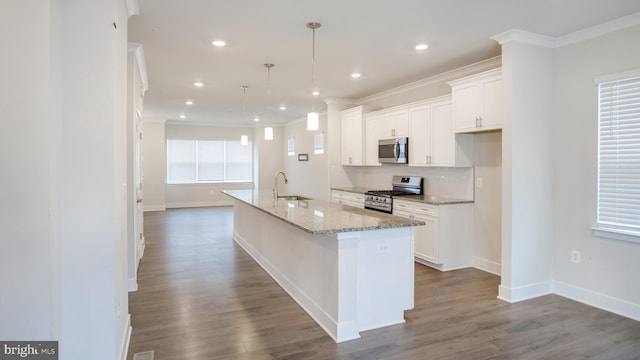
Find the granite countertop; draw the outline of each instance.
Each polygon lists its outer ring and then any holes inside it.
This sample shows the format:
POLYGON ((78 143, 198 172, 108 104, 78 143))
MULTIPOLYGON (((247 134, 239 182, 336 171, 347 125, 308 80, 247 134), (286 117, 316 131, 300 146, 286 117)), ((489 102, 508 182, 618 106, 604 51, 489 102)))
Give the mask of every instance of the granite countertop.
POLYGON ((456 198, 440 196, 436 195, 422 194, 424 195, 397 195, 392 198, 396 199, 423 203, 434 205, 462 204, 465 203, 473 203, 473 200, 468 200, 456 198))
POLYGON ((373 191, 377 190, 377 189, 365 187, 333 187, 335 188, 331 188, 331 190, 336 190, 340 191, 356 193, 360 194, 364 194, 368 191, 373 191))
POLYGON ((326 234, 407 227, 425 225, 424 221, 407 219, 376 211, 346 206, 322 200, 293 200, 279 199, 275 202, 271 192, 261 192, 257 190, 223 190, 222 193, 243 202, 284 221, 304 231, 314 234, 326 234))

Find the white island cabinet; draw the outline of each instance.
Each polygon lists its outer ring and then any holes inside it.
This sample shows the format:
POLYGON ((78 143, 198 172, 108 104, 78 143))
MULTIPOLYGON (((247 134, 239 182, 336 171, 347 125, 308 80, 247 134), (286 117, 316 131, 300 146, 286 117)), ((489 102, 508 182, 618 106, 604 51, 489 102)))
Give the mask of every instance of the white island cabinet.
POLYGON ((270 192, 262 195, 256 190, 230 190, 222 192, 234 199, 234 240, 250 254, 278 283, 336 342, 360 338, 359 332, 404 322, 404 311, 414 308, 414 226, 424 225, 423 222, 320 200, 274 200, 270 192))

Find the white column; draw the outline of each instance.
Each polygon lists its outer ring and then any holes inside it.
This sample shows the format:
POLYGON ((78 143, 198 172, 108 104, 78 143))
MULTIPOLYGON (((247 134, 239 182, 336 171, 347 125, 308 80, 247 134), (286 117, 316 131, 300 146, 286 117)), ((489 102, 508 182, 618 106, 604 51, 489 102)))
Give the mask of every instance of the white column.
POLYGON ((553 121, 553 51, 547 45, 547 38, 518 31, 513 31, 494 37, 502 46, 505 120, 502 137, 503 144, 502 249, 502 273, 499 297, 511 303, 551 293, 551 270, 553 219, 552 155, 553 121))

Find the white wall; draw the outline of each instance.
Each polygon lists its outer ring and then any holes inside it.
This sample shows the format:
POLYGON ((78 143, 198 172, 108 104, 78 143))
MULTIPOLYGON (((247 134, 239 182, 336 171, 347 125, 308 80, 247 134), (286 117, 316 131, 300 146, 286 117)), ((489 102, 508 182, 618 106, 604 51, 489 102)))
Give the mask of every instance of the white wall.
POLYGON ((501 271, 501 245, 502 241, 501 228, 502 206, 501 202, 502 194, 502 131, 481 133, 474 135, 474 150, 475 178, 482 182, 482 187, 475 185, 474 218, 473 262, 475 267, 500 275, 501 271))
POLYGON ((0 191, 0 279, 2 286, 0 301, 0 339, 7 340, 39 339, 44 340, 54 340, 59 336, 58 323, 59 311, 53 312, 58 306, 58 288, 54 282, 59 276, 57 268, 57 239, 52 227, 56 225, 51 218, 51 211, 57 209, 54 176, 52 168, 56 150, 54 139, 58 119, 56 115, 50 87, 54 86, 53 78, 50 30, 52 25, 50 1, 31 1, 28 7, 23 0, 8 0, 0 2, 0 38, 5 56, 0 57, 0 88, 2 128, 0 132, 0 159, 3 167, 0 191), (16 36, 16 29, 20 29, 20 36, 16 36))
POLYGON ((553 230, 554 250, 551 260, 555 281, 564 284, 561 294, 569 295, 571 290, 578 294, 582 301, 589 300, 604 307, 622 302, 635 304, 636 318, 640 318, 640 287, 636 276, 640 273, 640 244, 594 237, 589 229, 596 224, 597 164, 597 88, 594 84, 594 77, 640 67, 640 48, 637 43, 640 38, 640 26, 632 28, 555 50, 555 92, 556 96, 554 134, 554 195, 555 221, 553 230), (571 250, 581 251, 581 264, 575 264, 570 261, 571 250))
POLYGON ((69 359, 87 353, 89 358, 118 358, 122 339, 122 329, 128 312, 126 276, 126 154, 126 92, 127 20, 124 1, 103 0, 96 2, 55 2, 57 29, 54 46, 60 84, 59 101, 61 114, 57 134, 58 156, 57 161, 58 181, 60 258, 60 345, 61 357, 69 359), (114 23, 118 26, 100 26, 114 23))
POLYGON ((0 68, 2 77, 3 119, 1 138, 4 173, 2 189, 10 191, 2 194, 2 246, 0 266, 3 286, 0 301, 0 338, 7 340, 59 340, 61 358, 118 359, 124 351, 129 328, 126 277, 126 102, 126 52, 127 16, 124 0, 109 0, 82 2, 9 0, 0 3, 0 33, 4 51, 13 55, 4 56, 0 68))
MULTIPOLYGON (((329 200, 329 176, 328 153, 314 155, 314 136, 318 133, 327 133, 327 120, 326 116, 320 116, 319 131, 308 131, 306 127, 306 121, 300 121, 291 123, 284 127, 283 136, 283 150, 280 156, 284 156, 284 169, 289 181, 286 191, 293 194, 298 194, 308 196, 315 199, 329 200), (286 154, 287 148, 287 139, 294 137, 295 145, 295 156, 289 156, 286 154), (298 154, 308 154, 308 161, 298 161, 298 154)), ((327 140, 325 139, 325 148, 327 145, 327 140)))
POLYGON ((166 187, 166 153, 165 126, 164 122, 159 122, 143 121, 142 137, 143 179, 143 207, 144 211, 164 211, 166 207, 165 185, 166 187))
MULTIPOLYGON (((284 156, 286 149, 286 140, 283 134, 283 127, 273 127, 273 133, 274 137, 273 140, 264 140, 264 127, 254 127, 254 172, 255 188, 264 191, 271 192, 273 185, 275 172, 284 170, 284 156)), ((280 179, 280 189, 287 189, 280 179)))

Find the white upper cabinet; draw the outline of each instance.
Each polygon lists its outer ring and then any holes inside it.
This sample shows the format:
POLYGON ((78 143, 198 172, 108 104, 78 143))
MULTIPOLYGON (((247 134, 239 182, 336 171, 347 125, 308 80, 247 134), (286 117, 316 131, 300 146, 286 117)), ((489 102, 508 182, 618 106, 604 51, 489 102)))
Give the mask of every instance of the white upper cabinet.
POLYGON ((378 140, 409 136, 409 114, 406 106, 397 107, 373 112, 366 115, 365 120, 365 164, 369 166, 376 166, 381 164, 378 161, 378 140))
POLYGON ((473 138, 454 134, 452 127, 452 105, 450 95, 428 101, 411 105, 408 110, 409 128, 409 166, 437 166, 441 167, 454 166, 471 166, 471 159, 473 148, 473 138))
POLYGON ((376 113, 371 113, 366 116, 365 124, 365 164, 369 166, 376 166, 381 165, 378 160, 378 140, 383 137, 383 123, 385 119, 383 115, 371 115, 376 113))
POLYGON ((501 68, 492 70, 447 83, 452 87, 453 105, 453 131, 457 133, 464 133, 485 131, 498 129, 502 129, 503 119, 503 89, 501 68))
POLYGON ((364 131, 365 127, 364 119, 364 115, 370 108, 363 106, 359 106, 354 108, 348 109, 341 112, 341 165, 365 165, 364 147, 365 135, 364 131))
POLYGON ((409 141, 409 166, 428 166, 431 153, 431 140, 429 139, 431 131, 431 123, 430 114, 431 106, 427 102, 426 104, 421 104, 410 107, 408 112, 409 118, 409 130, 412 135, 409 141))
POLYGON ((378 128, 375 131, 378 135, 380 139, 403 137, 407 137, 409 133, 408 124, 408 112, 405 106, 402 108, 398 108, 380 111, 376 112, 374 116, 377 120, 374 125, 378 128))

